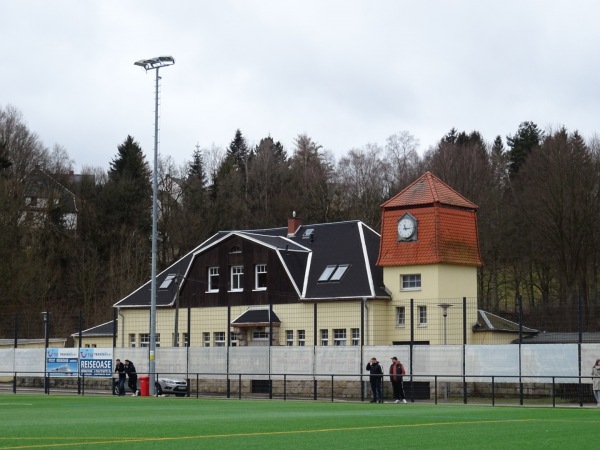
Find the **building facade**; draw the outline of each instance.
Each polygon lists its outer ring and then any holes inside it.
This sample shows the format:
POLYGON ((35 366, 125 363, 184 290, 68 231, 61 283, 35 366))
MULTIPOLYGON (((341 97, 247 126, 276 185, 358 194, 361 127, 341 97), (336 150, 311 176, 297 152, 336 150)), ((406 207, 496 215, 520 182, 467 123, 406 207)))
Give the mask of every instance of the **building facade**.
MULTIPOLYGON (((501 331, 513 340, 517 329, 507 321, 490 321, 485 313, 477 310, 477 269, 482 265, 477 233, 477 206, 428 172, 383 205, 381 234, 359 221, 304 225, 298 217, 289 218, 287 227, 266 229, 224 231, 217 233, 157 276, 156 331, 157 346, 227 347, 232 346, 326 346, 479 343, 490 333, 501 331), (504 329, 493 329, 500 322, 504 329)), ((117 310, 116 345, 122 347, 145 347, 149 345, 150 280, 114 305, 117 310)), ((84 333, 82 343, 92 345, 93 336, 84 333)))

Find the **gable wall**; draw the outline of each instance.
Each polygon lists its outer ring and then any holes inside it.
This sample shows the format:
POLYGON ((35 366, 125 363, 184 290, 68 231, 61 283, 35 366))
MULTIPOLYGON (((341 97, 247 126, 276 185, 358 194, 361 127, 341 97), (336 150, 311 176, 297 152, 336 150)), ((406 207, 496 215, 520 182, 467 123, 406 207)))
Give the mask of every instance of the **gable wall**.
POLYGON ((263 246, 237 236, 234 236, 194 258, 188 279, 181 293, 181 305, 185 307, 207 307, 251 305, 257 305, 294 303, 298 301, 298 297, 275 251, 263 246), (244 265, 244 292, 230 292, 230 268, 235 265, 244 265), (267 263, 267 291, 255 291, 255 265, 267 263), (219 280, 220 288, 218 293, 208 293, 208 267, 219 266, 219 280), (230 253, 231 248, 238 246, 242 249, 241 253, 230 253))

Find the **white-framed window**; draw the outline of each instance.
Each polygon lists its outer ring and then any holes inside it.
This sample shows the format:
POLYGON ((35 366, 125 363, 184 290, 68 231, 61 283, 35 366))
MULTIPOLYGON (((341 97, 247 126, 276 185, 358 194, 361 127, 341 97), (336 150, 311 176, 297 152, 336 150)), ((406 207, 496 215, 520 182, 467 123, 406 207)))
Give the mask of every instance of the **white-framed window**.
POLYGON ((184 342, 183 342, 185 347, 189 347, 189 337, 188 333, 183 333, 183 338, 184 342))
POLYGON ((214 332, 214 339, 215 347, 223 347, 226 345, 225 338, 225 332, 214 332))
POLYGON ((294 344, 294 334, 293 330, 286 330, 286 346, 293 346, 294 344))
POLYGON ((353 346, 357 346, 360 345, 360 329, 358 328, 353 328, 351 329, 352 335, 352 344, 353 346))
POLYGON ((328 329, 321 329, 321 345, 324 346, 328 346, 329 341, 328 334, 328 329))
POLYGON ((131 333, 130 335, 129 333, 129 346, 131 347, 135 347, 137 346, 137 342, 136 335, 135 333, 131 333))
POLYGON ((208 332, 204 332, 203 335, 203 343, 204 347, 209 347, 211 346, 211 342, 210 333, 208 332))
POLYGON ((267 290, 267 264, 257 264, 255 267, 255 290, 267 290))
MULTIPOLYGON (((149 347, 150 339, 150 334, 146 333, 142 333, 144 334, 140 334, 140 347, 144 347, 147 348, 149 347)), ((160 347, 160 333, 155 333, 155 347, 160 347)))
POLYGON ((243 266, 231 266, 231 291, 243 291, 243 266))
POLYGON ((346 329, 334 329, 333 338, 334 336, 334 346, 346 346, 346 329))
POLYGON ((218 292, 219 288, 219 267, 209 267, 208 270, 208 287, 207 292, 218 292))
POLYGON ((406 274, 401 276, 401 282, 400 286, 402 291, 421 290, 421 274, 406 274))
POLYGON ((305 330, 298 330, 297 334, 298 336, 298 346, 305 346, 306 339, 306 335, 305 330))
POLYGON ((253 340, 268 340, 269 338, 269 333, 267 329, 262 327, 261 327, 254 329, 252 336, 253 340))
POLYGON ((406 323, 406 313, 405 308, 406 307, 402 306, 400 307, 396 307, 396 326, 399 327, 405 327, 406 323))
POLYGON ((85 344, 85 348, 96 348, 96 344, 85 344))
POLYGON ((232 347, 234 347, 238 346, 237 334, 236 333, 232 333, 230 334, 231 338, 230 346, 232 347))
POLYGON ((427 326, 427 307, 422 305, 418 306, 419 320, 419 326, 427 326))

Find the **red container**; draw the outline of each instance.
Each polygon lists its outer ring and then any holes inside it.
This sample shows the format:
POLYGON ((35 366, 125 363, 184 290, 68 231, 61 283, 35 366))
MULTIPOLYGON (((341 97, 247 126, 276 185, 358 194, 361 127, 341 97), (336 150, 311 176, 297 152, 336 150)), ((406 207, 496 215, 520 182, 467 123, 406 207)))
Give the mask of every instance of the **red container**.
POLYGON ((139 377, 140 383, 140 395, 143 396, 149 396, 149 376, 141 376, 139 377))

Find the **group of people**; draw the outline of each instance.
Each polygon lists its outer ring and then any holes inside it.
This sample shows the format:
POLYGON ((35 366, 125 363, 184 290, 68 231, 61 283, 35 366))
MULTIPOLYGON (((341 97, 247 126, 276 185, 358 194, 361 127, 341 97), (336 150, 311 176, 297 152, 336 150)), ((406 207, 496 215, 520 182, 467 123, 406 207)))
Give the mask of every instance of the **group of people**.
POLYGON ((140 393, 137 388, 137 375, 135 367, 133 363, 127 359, 124 360, 124 363, 119 360, 121 359, 116 359, 115 364, 115 371, 118 375, 118 386, 119 396, 125 396, 125 382, 128 377, 128 387, 133 391, 132 396, 136 396, 140 393))
MULTIPOLYGON (((407 403, 403 385, 403 377, 405 374, 405 369, 397 357, 394 356, 388 372, 393 391, 393 398, 395 403, 407 403)), ((370 383, 373 395, 373 397, 370 403, 384 403, 383 394, 383 369, 381 365, 374 356, 366 365, 366 369, 370 374, 370 383)))
MULTIPOLYGON (((134 365, 130 360, 126 359, 122 362, 116 358, 115 367, 115 371, 118 375, 118 384, 119 396, 125 396, 125 382, 128 377, 128 386, 132 392, 132 396, 136 396, 140 393, 137 388, 137 373, 134 365)), ((402 363, 394 356, 388 372, 392 386, 394 403, 407 403, 403 385, 403 377, 405 374, 405 369, 402 363)), ((370 403, 384 403, 383 394, 383 368, 374 356, 366 365, 366 369, 370 374, 370 381, 373 397, 370 403)), ((599 408, 600 406, 600 359, 597 359, 592 369, 593 385, 593 392, 599 408)))
MULTIPOLYGON (((370 403, 384 403, 383 394, 383 368, 374 356, 366 365, 366 369, 370 374, 370 381, 373 397, 370 403)), ((405 369, 397 357, 392 357, 392 363, 389 369, 389 375, 393 390, 393 397, 396 403, 407 403, 403 386, 403 375, 405 375, 405 369)), ((600 407, 600 359, 597 359, 592 369, 591 376, 592 374, 593 392, 597 403, 597 407, 600 407)))

